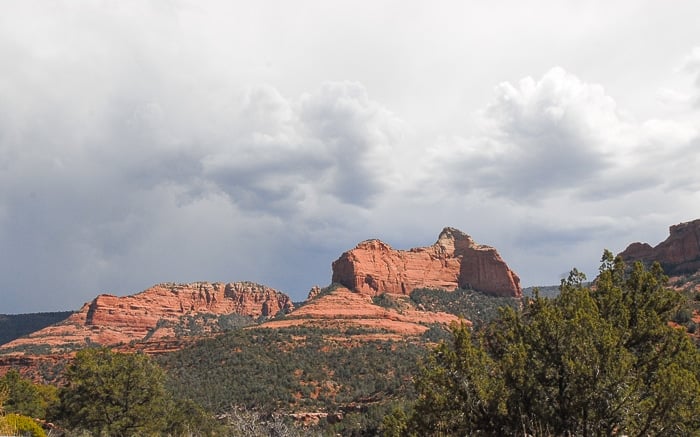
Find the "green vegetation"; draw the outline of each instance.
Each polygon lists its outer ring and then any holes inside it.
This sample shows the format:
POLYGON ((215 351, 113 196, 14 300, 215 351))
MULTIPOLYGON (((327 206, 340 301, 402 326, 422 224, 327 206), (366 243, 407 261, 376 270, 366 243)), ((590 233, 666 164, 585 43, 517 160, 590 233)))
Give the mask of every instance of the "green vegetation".
POLYGON ((24 385, 14 383, 16 379, 21 380, 14 371, 13 374, 9 379, 13 380, 13 383, 7 383, 8 378, 3 378, 0 382, 0 433, 4 435, 19 435, 35 437, 45 437, 46 435, 43 429, 39 426, 35 420, 28 416, 12 412, 5 414, 7 410, 11 411, 15 408, 10 404, 10 408, 6 408, 8 402, 17 404, 17 393, 26 387, 17 390, 18 385, 24 385))
POLYGON ((229 412, 232 406, 257 410, 265 413, 297 411, 335 411, 351 404, 362 410, 380 401, 408 396, 414 390, 409 378, 417 369, 415 359, 425 351, 422 346, 408 342, 397 342, 385 340, 353 340, 350 334, 359 335, 376 332, 355 327, 351 333, 336 330, 302 327, 281 329, 252 329, 233 331, 216 338, 202 341, 193 347, 159 357, 159 361, 172 377, 171 389, 180 397, 193 399, 208 410, 217 413, 229 412))
POLYGON ((521 304, 521 300, 517 298, 492 296, 475 290, 459 289, 452 291, 422 288, 413 290, 410 297, 418 308, 430 311, 439 311, 454 314, 472 322, 475 328, 480 327, 498 316, 499 308, 504 307, 518 308, 521 304))
POLYGON ((677 312, 673 319, 673 321, 685 327, 690 334, 694 334, 694 340, 700 347, 700 338, 697 331, 698 325, 693 319, 693 313, 700 313, 700 292, 696 291, 700 288, 700 272, 692 274, 679 277, 673 285, 678 289, 685 301, 686 307, 677 312))
POLYGON ((165 373, 148 356, 141 354, 124 354, 113 352, 106 348, 81 350, 64 373, 68 384, 59 391, 60 405, 56 418, 63 424, 71 429, 88 431, 94 435, 106 435, 120 437, 139 435, 162 435, 170 433, 181 433, 189 427, 193 425, 200 429, 208 425, 204 414, 193 402, 176 401, 165 388, 165 373))
POLYGON ((665 435, 682 436, 700 434, 700 354, 684 331, 667 324, 682 307, 682 297, 666 287, 668 281, 657 263, 648 271, 639 262, 627 270, 621 260, 606 250, 594 289, 584 286, 584 275, 575 270, 562 284, 560 295, 552 299, 535 295, 520 311, 506 306, 499 318, 478 332, 471 332, 465 324, 453 325, 451 342, 442 343, 429 354, 416 379, 417 397, 412 409, 405 411, 395 410, 383 420, 382 428, 385 435, 582 435, 665 435))
POLYGON ((4 416, 0 416, 0 433, 7 435, 18 435, 30 437, 46 437, 46 434, 40 425, 30 417, 13 413, 4 416))
POLYGON ((48 385, 37 385, 28 379, 24 378, 15 370, 11 370, 0 379, 0 391, 6 393, 6 398, 4 404, 4 411, 10 413, 15 413, 28 416, 40 418, 45 418, 49 410, 55 407, 58 402, 57 390, 54 386, 48 385))
POLYGON ((547 286, 529 287, 523 288, 523 296, 528 297, 534 297, 535 293, 542 297, 555 298, 559 294, 560 290, 560 285, 554 286, 547 286))
POLYGON ((143 340, 148 340, 158 329, 165 328, 171 328, 177 337, 199 336, 233 330, 252 325, 256 322, 251 317, 233 313, 229 314, 194 313, 182 316, 174 320, 170 320, 162 319, 158 321, 154 329, 149 332, 143 340))

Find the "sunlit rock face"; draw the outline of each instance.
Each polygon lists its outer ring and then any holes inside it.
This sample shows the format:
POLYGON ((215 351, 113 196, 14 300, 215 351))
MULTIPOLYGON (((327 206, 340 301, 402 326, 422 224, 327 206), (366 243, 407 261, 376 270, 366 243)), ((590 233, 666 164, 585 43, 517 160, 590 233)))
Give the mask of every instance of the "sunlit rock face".
POLYGON ((364 294, 377 295, 384 293, 408 295, 416 288, 437 288, 451 290, 458 288, 470 288, 498 296, 520 297, 522 293, 519 277, 508 267, 495 248, 475 243, 470 236, 454 228, 444 228, 434 245, 406 250, 395 250, 380 240, 368 240, 360 243, 353 249, 342 254, 333 264, 333 282, 341 284, 350 289, 364 294))
POLYGON ((52 347, 70 344, 79 345, 90 344, 113 345, 143 340, 147 336, 151 337, 163 321, 175 321, 184 316, 199 314, 211 314, 215 315, 236 314, 257 318, 274 316, 280 311, 290 311, 293 307, 291 299, 285 294, 265 286, 249 282, 223 283, 198 282, 187 284, 177 284, 171 283, 159 284, 137 294, 121 297, 105 294, 100 295, 85 305, 77 312, 64 321, 35 332, 23 338, 17 339, 0 347, 0 351, 14 348, 25 345, 44 345, 52 347))

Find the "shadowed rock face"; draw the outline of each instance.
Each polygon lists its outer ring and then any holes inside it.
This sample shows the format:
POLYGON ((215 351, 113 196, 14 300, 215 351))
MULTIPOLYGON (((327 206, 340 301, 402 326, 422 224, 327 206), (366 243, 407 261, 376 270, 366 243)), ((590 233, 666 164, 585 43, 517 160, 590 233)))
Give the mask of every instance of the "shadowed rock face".
POLYGON ((679 275, 697 272, 700 268, 700 219, 693 221, 670 226, 670 235, 666 240, 653 247, 646 243, 631 243, 620 255, 626 263, 641 261, 646 264, 659 261, 667 275, 679 275))
POLYGON ((26 337, 17 339, 0 347, 0 351, 23 345, 44 345, 52 347, 68 344, 91 344, 112 345, 142 340, 148 335, 153 335, 160 321, 172 321, 184 316, 202 313, 219 315, 228 314, 239 314, 255 318, 273 316, 281 310, 290 311, 293 307, 291 300, 287 295, 270 288, 249 282, 219 283, 198 282, 189 284, 158 284, 140 293, 122 297, 104 294, 98 296, 64 321, 35 332, 26 337))
POLYGON ((342 254, 333 264, 333 281, 363 294, 376 295, 384 293, 408 295, 416 288, 437 288, 452 290, 460 287, 470 288, 494 295, 520 297, 522 293, 519 277, 509 269, 494 247, 476 244, 470 236, 454 228, 444 228, 436 243, 431 246, 405 250, 396 250, 379 240, 368 240, 360 243, 353 249, 342 254))

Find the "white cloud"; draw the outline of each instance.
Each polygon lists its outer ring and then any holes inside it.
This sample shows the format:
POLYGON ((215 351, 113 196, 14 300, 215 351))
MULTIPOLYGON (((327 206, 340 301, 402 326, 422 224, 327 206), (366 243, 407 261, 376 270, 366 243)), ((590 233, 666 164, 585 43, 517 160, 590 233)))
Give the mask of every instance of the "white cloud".
POLYGON ((692 73, 696 73, 699 75, 696 79, 696 85, 700 87, 700 47, 694 47, 691 53, 686 56, 684 60, 682 69, 688 72, 692 73))
POLYGON ((537 202, 548 197, 565 193, 579 199, 615 196, 667 183, 669 174, 662 171, 639 171, 643 169, 671 170, 676 165, 686 166, 688 149, 699 136, 695 126, 668 120, 650 120, 640 123, 621 115, 613 98, 606 94, 601 85, 584 82, 576 76, 558 67, 550 70, 538 81, 529 77, 521 80, 516 86, 506 82, 497 86, 495 100, 481 112, 482 126, 479 136, 443 138, 432 149, 431 173, 440 173, 438 169, 444 169, 441 185, 459 190, 478 190, 519 202, 537 202))

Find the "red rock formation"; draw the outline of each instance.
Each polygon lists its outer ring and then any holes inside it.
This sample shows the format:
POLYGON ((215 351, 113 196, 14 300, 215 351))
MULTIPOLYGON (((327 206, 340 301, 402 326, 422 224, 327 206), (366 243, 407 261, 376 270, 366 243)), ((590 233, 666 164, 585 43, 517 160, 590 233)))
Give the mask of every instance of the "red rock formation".
POLYGON ((670 226, 670 235, 666 240, 653 247, 646 243, 631 243, 620 255, 626 263, 641 261, 647 264, 657 260, 668 275, 678 275, 697 272, 700 268, 700 219, 693 221, 670 226))
POLYGON ((436 243, 431 246, 411 249, 407 251, 395 250, 379 240, 367 240, 357 245, 355 249, 343 253, 340 258, 333 263, 333 272, 332 281, 364 294, 377 295, 382 293, 401 294, 408 294, 417 287, 436 288, 451 290, 461 287, 470 288, 495 295, 520 297, 522 293, 519 277, 511 271, 495 249, 488 246, 476 244, 471 237, 454 228, 444 228, 436 243))
POLYGON ((418 336, 429 329, 429 325, 437 323, 447 325, 460 319, 455 315, 442 312, 432 312, 415 308, 408 297, 399 297, 404 303, 404 308, 398 309, 382 307, 373 303, 372 297, 366 294, 357 293, 343 287, 337 287, 331 291, 316 295, 305 304, 281 319, 277 319, 266 322, 258 326, 265 328, 280 328, 292 326, 311 326, 325 328, 333 328, 342 331, 350 327, 357 327, 378 331, 374 334, 362 334, 361 337, 367 339, 385 339, 400 340, 410 336, 418 336))
MULTIPOLYGON (((143 340, 147 335, 152 334, 160 321, 174 321, 183 316, 205 313, 218 315, 229 314, 239 314, 255 318, 273 316, 282 310, 289 311, 294 307, 289 296, 270 288, 249 282, 227 283, 229 284, 198 282, 190 284, 162 284, 156 285, 138 294, 122 297, 110 295, 100 295, 64 321, 35 332, 26 337, 15 340, 0 347, 0 352, 27 345, 43 345, 60 348, 66 345, 82 345, 90 343, 105 345, 113 345, 143 340)), ((162 341, 163 334, 155 336, 162 341)))
POLYGON ((307 301, 309 301, 313 299, 320 294, 322 290, 321 289, 319 286, 313 286, 310 290, 307 296, 307 301))

